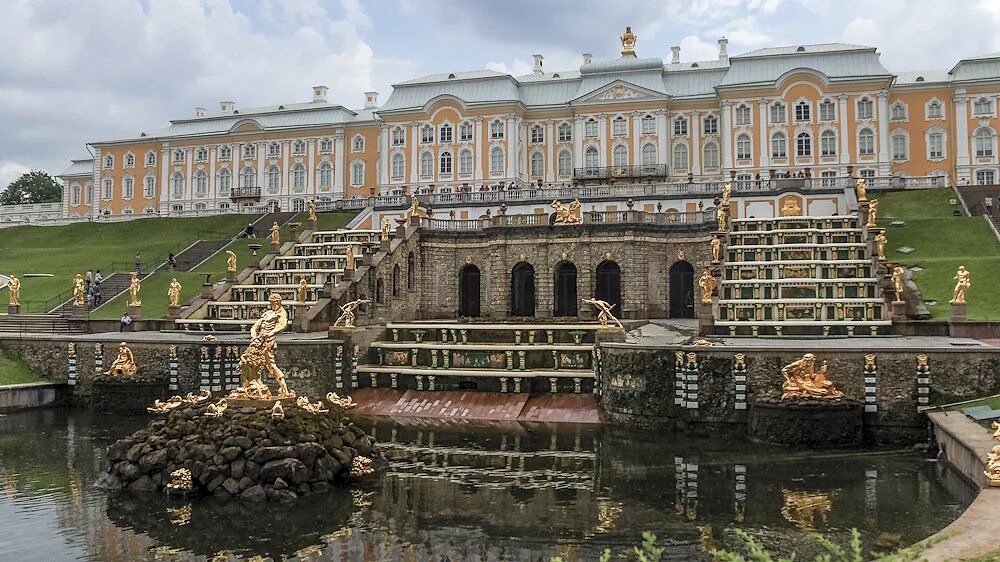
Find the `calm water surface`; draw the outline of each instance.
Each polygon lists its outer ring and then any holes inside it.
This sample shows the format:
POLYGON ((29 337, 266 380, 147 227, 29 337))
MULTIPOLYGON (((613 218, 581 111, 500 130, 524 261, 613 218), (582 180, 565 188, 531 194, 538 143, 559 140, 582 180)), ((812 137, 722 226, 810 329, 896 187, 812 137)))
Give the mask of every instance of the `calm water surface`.
POLYGON ((92 487, 108 444, 145 424, 145 419, 102 415, 76 410, 44 410, 0 416, 0 560, 229 560, 255 558, 315 560, 394 560, 407 561, 546 560, 557 554, 568 560, 594 560, 606 546, 623 553, 638 542, 643 529, 655 532, 671 560, 699 559, 707 547, 740 545, 732 530, 745 528, 778 550, 806 555, 813 546, 807 534, 815 529, 842 540, 853 526, 863 531, 867 551, 912 543, 939 530, 956 518, 972 499, 973 491, 947 466, 908 452, 860 451, 818 453, 764 448, 737 442, 685 438, 630 430, 513 425, 479 429, 425 425, 413 427, 363 421, 358 424, 376 435, 391 462, 388 473, 361 489, 339 489, 328 495, 305 498, 292 505, 249 505, 205 499, 187 501, 151 496, 110 495, 92 487))

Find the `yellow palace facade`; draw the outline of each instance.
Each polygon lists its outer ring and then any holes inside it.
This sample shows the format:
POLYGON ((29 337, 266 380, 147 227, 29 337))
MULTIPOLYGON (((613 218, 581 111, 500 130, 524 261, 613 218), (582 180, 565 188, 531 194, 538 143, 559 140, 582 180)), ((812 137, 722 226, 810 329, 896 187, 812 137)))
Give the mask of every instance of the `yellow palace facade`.
POLYGON ((893 73, 882 65, 875 47, 831 44, 766 48, 731 57, 723 38, 716 61, 681 62, 680 48, 672 48, 671 61, 637 56, 634 36, 627 30, 620 58, 596 62, 586 53, 577 69, 550 71, 543 68, 544 58, 535 54, 533 73, 519 77, 488 70, 426 76, 397 84, 381 106, 376 92, 366 92, 363 108, 353 110, 327 101, 327 88, 315 86, 310 102, 242 109, 230 101, 220 102, 218 112, 197 108, 193 117, 173 120, 167 128, 143 131, 135 137, 89 143, 95 158, 75 161, 61 176, 65 185, 63 209, 66 218, 148 214, 176 215, 235 211, 264 205, 298 211, 312 198, 323 204, 351 198, 507 188, 539 183, 553 186, 604 183, 697 183, 732 179, 751 182, 787 175, 821 179, 852 176, 921 178, 938 184, 997 183, 1000 85, 1000 53, 960 60, 952 69, 893 73))

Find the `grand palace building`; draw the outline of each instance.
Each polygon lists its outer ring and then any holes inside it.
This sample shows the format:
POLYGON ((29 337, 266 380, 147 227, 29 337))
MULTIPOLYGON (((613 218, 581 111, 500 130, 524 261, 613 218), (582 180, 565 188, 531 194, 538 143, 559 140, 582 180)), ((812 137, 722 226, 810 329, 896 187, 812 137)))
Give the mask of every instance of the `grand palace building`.
POLYGON ((548 186, 643 184, 700 184, 730 179, 749 186, 787 175, 818 183, 851 176, 919 179, 941 185, 997 182, 1000 79, 1000 53, 963 59, 948 70, 893 72, 883 66, 876 48, 842 43, 765 48, 730 57, 722 38, 716 60, 683 63, 679 47, 673 47, 670 60, 638 57, 630 40, 616 60, 596 61, 584 53, 578 69, 545 69, 543 55, 535 55, 533 73, 520 77, 487 70, 432 75, 398 83, 383 102, 376 92, 366 92, 362 109, 350 109, 327 100, 327 87, 314 86, 311 101, 249 109, 223 100, 216 111, 196 108, 193 116, 173 120, 167 128, 142 130, 132 137, 89 143, 94 159, 74 160, 64 174, 63 218, 156 214, 165 215, 223 212, 267 206, 299 211, 311 198, 325 204, 383 196, 526 188, 530 184, 548 186))

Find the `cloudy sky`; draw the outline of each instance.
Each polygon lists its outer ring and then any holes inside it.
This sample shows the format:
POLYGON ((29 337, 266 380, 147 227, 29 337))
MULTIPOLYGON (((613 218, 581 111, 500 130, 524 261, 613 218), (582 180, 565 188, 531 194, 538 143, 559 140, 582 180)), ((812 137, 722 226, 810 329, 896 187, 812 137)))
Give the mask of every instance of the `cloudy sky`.
POLYGON ((543 53, 547 71, 579 67, 582 52, 591 52, 597 60, 617 57, 621 30, 629 24, 639 36, 637 54, 669 59, 671 45, 681 45, 683 61, 715 59, 719 36, 729 37, 731 55, 766 46, 841 41, 876 46, 890 71, 948 69, 960 58, 1000 50, 1000 0, 616 0, 281 0, 4 0, 0 23, 0 157, 0 189, 29 168, 61 173, 72 158, 88 157, 86 143, 165 126, 170 118, 191 116, 196 106, 218 109, 217 101, 231 98, 240 107, 309 100, 311 85, 329 85, 330 100, 352 108, 362 106, 362 92, 374 88, 386 99, 392 83, 431 73, 488 68, 520 74, 530 72, 532 54, 543 53))

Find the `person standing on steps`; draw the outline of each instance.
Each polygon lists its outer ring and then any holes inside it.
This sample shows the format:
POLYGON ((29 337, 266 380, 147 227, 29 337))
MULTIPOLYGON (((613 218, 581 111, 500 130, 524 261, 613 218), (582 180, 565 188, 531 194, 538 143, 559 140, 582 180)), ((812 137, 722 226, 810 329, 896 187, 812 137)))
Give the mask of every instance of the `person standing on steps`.
POLYGON ((177 265, 176 259, 174 254, 171 252, 168 257, 168 268, 170 272, 176 271, 177 265))
POLYGON ((88 270, 84 278, 85 282, 85 289, 89 291, 90 288, 94 281, 94 276, 92 270, 88 270))
POLYGON ((136 273, 141 275, 141 258, 139 253, 137 253, 135 257, 135 271, 136 273))
POLYGON ((94 283, 99 286, 103 281, 103 279, 100 271, 98 268, 94 277, 94 283))
POLYGON ((993 199, 991 195, 986 195, 984 199, 985 214, 988 216, 992 216, 992 211, 993 199))

